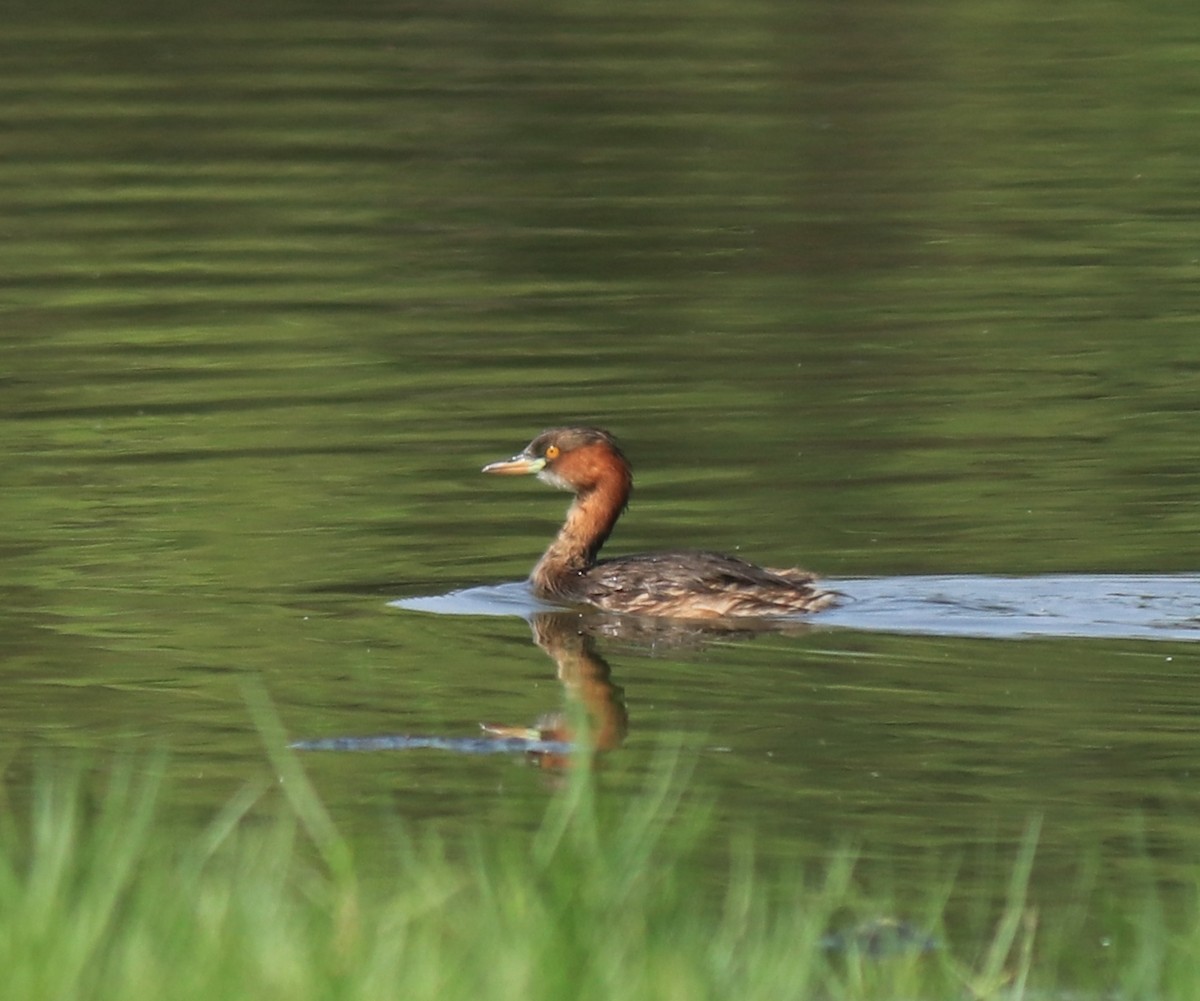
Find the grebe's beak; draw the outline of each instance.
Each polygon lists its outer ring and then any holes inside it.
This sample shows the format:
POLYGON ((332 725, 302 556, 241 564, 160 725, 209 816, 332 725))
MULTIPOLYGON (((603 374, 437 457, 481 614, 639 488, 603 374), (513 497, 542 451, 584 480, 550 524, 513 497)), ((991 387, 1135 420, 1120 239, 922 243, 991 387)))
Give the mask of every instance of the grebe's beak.
POLYGON ((482 472, 486 473, 504 475, 527 475, 540 473, 546 465, 546 459, 521 453, 508 460, 504 460, 491 463, 482 468, 482 472))

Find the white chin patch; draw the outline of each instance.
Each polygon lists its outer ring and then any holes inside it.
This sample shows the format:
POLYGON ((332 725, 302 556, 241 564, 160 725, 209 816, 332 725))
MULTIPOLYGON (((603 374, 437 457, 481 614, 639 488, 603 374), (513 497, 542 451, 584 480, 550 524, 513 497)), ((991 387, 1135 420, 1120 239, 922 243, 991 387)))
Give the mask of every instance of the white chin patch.
POLYGON ((548 468, 544 467, 536 474, 538 479, 562 490, 572 490, 571 485, 548 468))

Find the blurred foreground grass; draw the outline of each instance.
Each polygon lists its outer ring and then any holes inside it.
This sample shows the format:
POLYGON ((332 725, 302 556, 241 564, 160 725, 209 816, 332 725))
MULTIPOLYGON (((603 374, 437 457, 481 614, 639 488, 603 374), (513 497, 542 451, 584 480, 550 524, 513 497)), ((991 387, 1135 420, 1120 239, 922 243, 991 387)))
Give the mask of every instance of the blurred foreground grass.
POLYGON ((985 940, 962 947, 942 921, 949 886, 929 887, 926 912, 906 915, 905 933, 888 939, 893 902, 867 899, 855 888, 853 856, 847 851, 791 880, 763 880, 748 849, 732 849, 727 877, 701 888, 690 875, 688 831, 703 831, 706 812, 686 797, 686 776, 668 761, 641 795, 615 802, 597 793, 595 776, 580 768, 551 799, 535 834, 480 830, 456 845, 416 835, 397 821, 394 869, 365 875, 308 783, 298 760, 279 750, 273 754, 283 796, 264 786, 245 791, 202 828, 179 829, 156 818, 162 769, 140 762, 116 764, 105 773, 47 769, 35 780, 29 804, 4 816, 0 850, 0 998, 41 999, 287 999, 493 999, 801 999, 1026 997, 1184 997, 1196 989, 1198 925, 1172 939, 1154 907, 1140 904, 1134 948, 1111 968, 1071 962, 1071 941, 1042 930, 1026 897, 1036 837, 1032 834, 1014 865, 1005 906, 985 940), (832 934, 870 921, 871 935, 832 934))

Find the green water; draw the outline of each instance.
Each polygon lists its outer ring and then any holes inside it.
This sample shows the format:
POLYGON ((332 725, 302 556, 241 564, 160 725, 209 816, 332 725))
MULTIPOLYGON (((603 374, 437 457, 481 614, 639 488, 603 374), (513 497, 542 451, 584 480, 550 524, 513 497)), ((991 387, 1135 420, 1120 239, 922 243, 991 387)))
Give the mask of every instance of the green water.
MULTIPOLYGON (((548 425, 580 420, 610 426, 634 460, 638 491, 611 551, 695 545, 840 576, 912 574, 1171 573, 1197 569, 1200 319, 1200 14, 1157 4, 664 3, 467 4, 421 10, 366 3, 199 9, 188 17, 133 4, 15 13, 0 40, 0 406, 6 456, 0 471, 0 745, 17 786, 37 757, 166 744, 190 794, 180 813, 211 807, 268 767, 240 683, 262 682, 294 737, 380 733, 474 736, 479 720, 524 724, 564 701, 553 667, 519 619, 448 618, 388 608, 388 600, 522 578, 554 528, 565 500, 533 483, 496 483, 477 473, 548 425)), ((1105 878, 1120 880, 1141 836, 1168 878, 1188 871, 1197 854, 1200 646, 1113 639, 994 640, 833 630, 665 651, 599 644, 628 707, 629 735, 604 765, 614 791, 637 784, 663 743, 694 749, 697 792, 716 801, 720 833, 749 829, 767 858, 806 859, 850 841, 902 880, 948 857, 962 858, 966 885, 1042 814, 1043 895, 1066 896, 1081 843, 1101 851, 1105 878)), ((533 823, 555 779, 513 760, 424 751, 307 759, 340 822, 369 845, 382 817, 396 813, 433 827, 533 823)))

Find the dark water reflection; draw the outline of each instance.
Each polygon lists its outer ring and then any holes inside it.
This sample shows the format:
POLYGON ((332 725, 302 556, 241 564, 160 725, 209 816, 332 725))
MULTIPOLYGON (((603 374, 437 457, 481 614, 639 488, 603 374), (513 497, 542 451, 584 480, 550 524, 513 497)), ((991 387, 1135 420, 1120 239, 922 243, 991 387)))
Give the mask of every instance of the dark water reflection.
MULTIPOLYGON (((1079 844, 1099 845, 1106 879, 1128 872, 1137 828, 1165 873, 1186 874, 1197 853, 1200 657, 1191 638, 1196 612, 1200 267, 1196 253, 1195 13, 1073 3, 1041 9, 972 4, 653 3, 589 7, 461 3, 440 12, 275 3, 259 15, 202 4, 190 15, 131 4, 13 8, 0 47, 0 184, 5 192, 0 345, 0 731, 16 790, 40 753, 100 757, 129 745, 173 748, 181 816, 204 813, 266 767, 238 682, 261 678, 294 738, 399 732, 474 739, 480 721, 526 725, 570 696, 519 618, 427 616, 385 607, 394 597, 444 593, 523 576, 554 527, 560 498, 480 482, 478 467, 566 419, 611 425, 634 460, 638 489, 613 551, 699 546, 826 572, 859 599, 815 630, 678 647, 594 637, 628 713, 628 734, 606 758, 603 781, 617 793, 638 787, 663 741, 695 750, 697 791, 717 802, 717 840, 749 828, 765 858, 783 864, 852 840, 901 877, 959 852, 968 879, 989 873, 984 845, 1011 845, 1032 815, 1043 815, 1044 894, 1066 896, 1079 844)), ((387 755, 314 755, 305 760, 340 820, 368 846, 395 812, 436 829, 533 824, 553 777, 510 760, 426 750, 387 755)))

